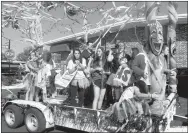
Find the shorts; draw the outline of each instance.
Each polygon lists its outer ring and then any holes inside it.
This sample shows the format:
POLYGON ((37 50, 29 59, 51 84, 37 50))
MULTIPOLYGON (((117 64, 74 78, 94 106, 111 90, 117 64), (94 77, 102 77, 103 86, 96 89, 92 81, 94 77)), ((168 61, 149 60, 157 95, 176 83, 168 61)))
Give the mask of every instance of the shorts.
POLYGON ((95 85, 102 89, 102 88, 106 88, 106 83, 105 85, 106 80, 105 78, 102 83, 102 80, 103 79, 98 79, 93 81, 94 85, 95 85))

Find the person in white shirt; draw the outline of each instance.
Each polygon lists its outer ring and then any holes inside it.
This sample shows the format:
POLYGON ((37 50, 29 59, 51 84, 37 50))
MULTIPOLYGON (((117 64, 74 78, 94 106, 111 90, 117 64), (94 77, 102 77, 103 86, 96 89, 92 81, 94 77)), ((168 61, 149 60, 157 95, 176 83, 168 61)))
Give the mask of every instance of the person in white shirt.
MULTIPOLYGON (((37 87, 42 89, 43 97, 43 101, 45 101, 47 97, 48 93, 49 94, 49 89, 50 89, 54 89, 51 87, 50 78, 51 74, 52 66, 50 63, 51 57, 51 53, 49 52, 44 52, 42 56, 43 61, 42 59, 42 61, 41 68, 38 73, 38 82, 37 87)), ((39 97, 38 94, 39 96, 40 89, 38 89, 38 90, 35 95, 37 96, 35 97, 39 97)), ((54 93, 56 91, 54 90, 53 90, 54 93)), ((51 90, 50 91, 51 92, 53 91, 51 90)))
POLYGON ((29 70, 29 72, 26 76, 24 80, 24 84, 26 85, 27 93, 26 91, 26 96, 25 100, 28 100, 32 101, 34 100, 34 96, 36 89, 35 91, 35 86, 37 83, 37 74, 39 69, 36 61, 37 59, 36 53, 33 50, 30 54, 30 59, 26 64, 29 70))
POLYGON ((72 106, 77 106, 82 107, 84 104, 84 90, 90 85, 89 81, 86 77, 84 73, 84 71, 86 68, 86 61, 81 55, 81 51, 79 49, 75 49, 73 52, 73 56, 71 60, 69 60, 67 67, 68 70, 70 74, 71 74, 76 71, 77 71, 75 76, 71 82, 70 89, 70 102, 72 106), (76 98, 77 96, 77 92, 78 94, 78 99, 76 98))

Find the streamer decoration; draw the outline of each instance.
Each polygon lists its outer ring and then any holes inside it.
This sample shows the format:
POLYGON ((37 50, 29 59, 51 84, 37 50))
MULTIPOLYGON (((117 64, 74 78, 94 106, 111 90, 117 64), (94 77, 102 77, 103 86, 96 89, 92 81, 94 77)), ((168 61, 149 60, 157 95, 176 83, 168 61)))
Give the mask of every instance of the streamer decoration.
MULTIPOLYGON (((177 2, 169 2, 168 5, 168 16, 169 20, 168 31, 167 38, 169 50, 169 69, 174 70, 177 74, 176 65, 175 57, 176 53, 176 25, 178 20, 177 7, 178 7, 177 2)), ((177 92, 177 82, 176 75, 173 76, 169 75, 169 85, 171 89, 172 92, 177 92)))

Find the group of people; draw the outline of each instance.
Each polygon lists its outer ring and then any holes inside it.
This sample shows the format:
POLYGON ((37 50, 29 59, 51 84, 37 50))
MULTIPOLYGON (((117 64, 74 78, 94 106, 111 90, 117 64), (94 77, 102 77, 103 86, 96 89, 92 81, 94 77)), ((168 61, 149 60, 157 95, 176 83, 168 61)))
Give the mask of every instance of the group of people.
MULTIPOLYGON (((74 77, 71 81, 68 88, 69 98, 68 98, 70 105, 75 106, 84 107, 84 102, 87 96, 85 94, 85 89, 93 87, 92 92, 94 96, 92 104, 92 109, 103 109, 104 105, 104 99, 106 99, 106 106, 116 103, 134 95, 135 95, 141 98, 159 99, 160 95, 155 88, 151 88, 150 65, 148 61, 149 60, 147 56, 142 47, 135 46, 131 48, 131 54, 126 54, 124 49, 124 44, 125 43, 121 42, 110 49, 105 51, 104 47, 98 47, 96 51, 94 51, 91 49, 86 49, 82 51, 79 49, 74 49, 71 56, 69 55, 67 59, 67 69, 69 74, 75 73, 74 77)), ((40 101, 41 94, 43 100, 49 96, 55 96, 57 92, 54 83, 55 76, 56 74, 53 70, 53 62, 51 57, 51 53, 45 52, 41 55, 36 55, 36 51, 31 53, 31 58, 28 62, 27 65, 30 70, 30 74, 27 76, 29 80, 28 89, 26 96, 26 100, 31 100, 40 101)), ((159 69, 164 69, 163 77, 165 77, 165 72, 171 73, 172 71, 168 70, 162 65, 160 65, 160 62, 156 61, 156 68, 159 67, 159 69)), ((167 51, 164 45, 163 56, 165 57, 167 51)), ((166 79, 161 79, 165 82, 166 82, 166 79)))
MULTIPOLYGON (((67 64, 67 68, 70 74, 77 71, 75 76, 70 84, 69 91, 69 97, 70 105, 84 107, 84 99, 86 99, 85 91, 88 87, 92 87, 94 96, 92 104, 92 109, 103 109, 104 105, 104 99, 106 99, 106 107, 119 101, 121 96, 125 90, 131 86, 136 87, 136 93, 138 97, 145 98, 160 99, 160 94, 159 90, 155 90, 155 88, 151 88, 150 73, 151 69, 149 64, 147 55, 141 47, 134 46, 131 50, 131 54, 126 54, 123 48, 125 43, 121 42, 117 44, 109 50, 105 51, 104 47, 100 47, 95 51, 88 49, 81 52, 79 49, 74 49, 73 52, 72 57, 68 60, 67 64)), ((166 70, 164 64, 160 64, 160 62, 156 62, 156 67, 160 66, 159 69, 163 69, 162 77, 165 77, 165 72, 170 73, 174 71, 166 70)), ((164 46, 163 54, 164 58, 167 53, 165 53, 167 47, 164 46)), ((163 78, 162 81, 166 82, 166 78, 163 78)))
POLYGON ((55 86, 53 83, 53 78, 54 74, 53 69, 53 62, 51 57, 51 53, 47 51, 43 52, 42 53, 39 49, 41 48, 39 48, 32 51, 31 51, 29 59, 26 64, 27 68, 28 68, 29 72, 24 79, 25 88, 27 89, 25 100, 35 101, 39 101, 44 100, 46 99, 48 95, 54 95, 55 91, 55 86))

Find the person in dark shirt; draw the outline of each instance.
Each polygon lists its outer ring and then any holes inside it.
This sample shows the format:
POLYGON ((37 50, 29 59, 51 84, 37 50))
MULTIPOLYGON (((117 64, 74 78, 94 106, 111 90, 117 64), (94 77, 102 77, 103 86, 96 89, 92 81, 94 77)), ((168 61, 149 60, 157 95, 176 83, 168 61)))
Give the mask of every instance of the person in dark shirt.
MULTIPOLYGON (((91 76, 89 70, 88 66, 89 68, 91 61, 92 56, 93 58, 94 52, 92 49, 88 48, 87 48, 83 50, 82 53, 82 57, 86 59, 87 69, 84 70, 86 71, 84 71, 86 75, 86 76, 89 80, 91 83, 91 76)), ((85 96, 85 100, 84 102, 85 106, 90 106, 92 104, 94 97, 93 84, 89 84, 91 85, 87 88, 86 87, 84 98, 85 96)), ((91 43, 92 42, 87 42, 87 45, 90 45, 91 43)))
POLYGON ((118 49, 119 47, 116 43, 115 47, 112 47, 110 51, 107 52, 107 57, 106 70, 107 68, 110 74, 109 76, 106 85, 107 83, 107 87, 106 100, 107 98, 106 105, 107 107, 111 105, 109 104, 112 104, 114 101, 112 93, 112 89, 114 85, 113 80, 118 69, 120 65, 119 62, 118 49))
POLYGON ((93 83, 94 87, 94 98, 92 108, 95 109, 101 109, 103 102, 104 97, 106 90, 105 86, 106 80, 106 76, 104 68, 105 61, 105 57, 103 53, 104 52, 104 48, 103 47, 99 47, 97 50, 97 52, 91 64, 90 70, 93 83))
MULTIPOLYGON (((90 56, 94 54, 92 53, 94 53, 92 49, 88 48, 85 48, 82 52, 82 57, 86 59, 86 63, 88 64, 90 56)), ((90 42, 87 42, 87 45, 90 45, 90 42)))

